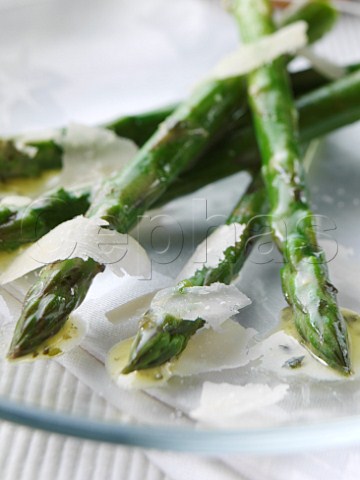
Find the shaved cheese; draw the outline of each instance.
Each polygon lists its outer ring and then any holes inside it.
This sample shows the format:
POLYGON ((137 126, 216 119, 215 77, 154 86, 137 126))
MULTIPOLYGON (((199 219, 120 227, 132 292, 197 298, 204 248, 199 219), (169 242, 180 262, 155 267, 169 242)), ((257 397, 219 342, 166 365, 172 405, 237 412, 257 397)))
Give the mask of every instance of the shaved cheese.
POLYGON ((217 66, 211 74, 211 78, 220 79, 243 75, 253 70, 271 62, 283 54, 290 54, 295 52, 307 44, 307 35, 306 37, 307 25, 305 21, 299 21, 282 28, 272 34, 262 38, 259 40, 250 44, 242 45, 239 49, 225 57, 217 66))
POLYGON ((0 205, 2 206, 17 207, 21 207, 27 205, 31 202, 31 198, 27 197, 28 196, 16 195, 8 195, 10 196, 3 197, 0 201, 0 205))
POLYGON ((202 329, 190 339, 188 345, 179 358, 168 362, 163 366, 130 373, 126 375, 120 373, 127 363, 133 339, 128 339, 117 344, 109 352, 106 363, 107 370, 112 379, 121 387, 126 388, 144 389, 163 385, 173 376, 185 377, 208 372, 240 367, 247 364, 254 359, 248 347, 257 332, 253 329, 244 327, 229 319, 224 324, 220 332, 209 329, 202 329))
POLYGON ((29 145, 29 143, 47 141, 54 139, 59 135, 59 131, 54 129, 44 129, 39 131, 18 135, 13 139, 15 147, 18 151, 22 152, 32 158, 36 155, 37 149, 35 146, 29 145))
POLYGON ((204 382, 202 389, 200 405, 189 413, 191 417, 204 423, 216 426, 226 427, 253 426, 253 420, 260 420, 256 417, 261 417, 260 425, 263 425, 263 416, 269 416, 269 407, 276 404, 284 399, 289 388, 288 384, 280 384, 272 388, 265 384, 257 384, 249 383, 244 386, 225 383, 220 383, 204 382))
POLYGON ((243 308, 251 303, 251 300, 233 285, 227 285, 220 283, 215 283, 209 286, 197 286, 186 288, 181 291, 176 287, 169 288, 160 290, 155 296, 149 308, 162 318, 166 314, 170 314, 178 318, 189 320, 194 320, 201 318, 206 321, 208 325, 217 330, 227 319, 236 314, 243 308))
POLYGON ((244 366, 257 357, 256 353, 250 352, 249 347, 258 331, 252 328, 246 328, 232 320, 227 320, 223 325, 221 330, 217 331, 210 329, 202 329, 194 336, 190 340, 186 348, 181 356, 173 362, 172 370, 173 374, 182 377, 209 372, 218 371, 236 368, 244 366))
POLYGON ((59 186, 68 188, 94 184, 103 178, 119 172, 136 154, 138 150, 137 146, 130 140, 119 137, 113 132, 105 128, 88 126, 72 123, 67 128, 60 130, 51 130, 23 135, 16 138, 15 143, 16 147, 31 157, 36 154, 38 148, 27 144, 32 142, 52 140, 63 149, 62 160, 62 170, 57 174, 52 173, 51 178, 44 177, 33 193, 38 196, 42 193, 59 186))
POLYGON ((0 276, 0 283, 5 284, 25 275, 34 270, 59 260, 74 258, 81 258, 85 260, 91 258, 98 262, 107 266, 116 274, 120 276, 125 273, 135 276, 149 276, 151 263, 144 249, 129 235, 121 234, 103 227, 107 225, 106 220, 85 218, 81 215, 73 219, 59 225, 31 246, 23 251, 0 276))
POLYGON ((189 278, 199 269, 206 267, 212 268, 217 266, 224 257, 224 253, 226 249, 236 244, 240 239, 245 229, 245 225, 237 223, 233 223, 229 225, 223 225, 219 227, 197 247, 194 253, 178 276, 177 281, 189 278))
POLYGON ((314 69, 326 77, 331 80, 336 80, 342 78, 346 73, 346 69, 315 53, 314 50, 309 48, 303 48, 299 50, 299 54, 309 60, 314 69))
POLYGON ((58 181, 60 185, 65 186, 84 184, 88 184, 96 182, 102 177, 107 176, 119 171, 134 157, 138 150, 135 144, 130 140, 118 137, 115 133, 104 128, 96 127, 91 127, 73 123, 66 128, 58 138, 57 142, 63 149, 63 169, 58 181))

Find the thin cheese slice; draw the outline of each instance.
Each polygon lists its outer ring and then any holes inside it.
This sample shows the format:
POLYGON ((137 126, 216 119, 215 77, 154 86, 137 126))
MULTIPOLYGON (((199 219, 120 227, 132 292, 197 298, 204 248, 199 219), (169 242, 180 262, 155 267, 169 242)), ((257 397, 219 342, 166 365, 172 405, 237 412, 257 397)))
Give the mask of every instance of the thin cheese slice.
POLYGON ((173 287, 160 290, 155 296, 150 305, 151 310, 156 311, 161 317, 165 314, 170 314, 178 318, 189 320, 194 320, 201 318, 206 321, 208 326, 217 329, 228 319, 236 314, 243 308, 251 303, 251 300, 233 285, 227 285, 220 283, 215 283, 209 286, 198 286, 186 288, 180 292, 177 287, 173 287))
POLYGON ((118 137, 115 133, 104 128, 87 126, 79 124, 71 123, 63 132, 59 137, 57 141, 62 147, 64 152, 63 157, 63 167, 58 182, 61 186, 67 186, 91 184, 98 182, 100 178, 109 176, 120 171, 136 154, 138 149, 134 143, 130 140, 118 137))
POLYGON ((230 427, 235 428, 241 426, 250 426, 249 419, 256 418, 260 413, 261 418, 264 411, 269 415, 269 408, 275 405, 285 398, 289 387, 286 383, 277 385, 273 388, 265 384, 257 384, 249 383, 243 386, 226 383, 220 383, 204 382, 202 389, 200 405, 189 413, 191 417, 206 424, 221 427, 230 427))
POLYGON ((282 28, 270 35, 264 37, 257 41, 246 45, 242 45, 239 49, 223 58, 211 74, 211 78, 220 79, 244 75, 255 69, 271 62, 283 54, 290 54, 295 52, 307 44, 307 23, 303 21, 299 21, 282 28))
POLYGON ((61 260, 73 258, 92 259, 110 268, 116 274, 121 276, 125 273, 134 276, 148 277, 151 267, 151 263, 145 251, 133 237, 104 228, 107 224, 106 220, 88 218, 79 216, 59 225, 35 243, 23 251, 0 276, 0 284, 8 283, 48 264, 61 260))

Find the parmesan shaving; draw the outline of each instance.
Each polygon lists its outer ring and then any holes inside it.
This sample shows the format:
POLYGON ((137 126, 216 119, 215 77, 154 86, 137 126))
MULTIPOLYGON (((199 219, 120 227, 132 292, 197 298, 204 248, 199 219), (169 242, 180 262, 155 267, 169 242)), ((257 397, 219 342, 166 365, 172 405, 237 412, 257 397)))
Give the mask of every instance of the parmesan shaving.
POLYGON ((124 375, 120 373, 127 363, 133 339, 124 340, 113 347, 109 352, 106 363, 107 370, 112 379, 120 386, 124 388, 143 389, 164 385, 172 376, 186 377, 203 373, 235 368, 245 366, 254 358, 248 347, 257 332, 253 329, 244 327, 229 319, 224 324, 220 332, 209 329, 202 329, 190 339, 188 345, 178 359, 168 362, 163 366, 124 375))
POLYGON ((280 384, 272 388, 265 384, 257 384, 249 383, 244 386, 225 383, 220 383, 204 382, 202 389, 200 403, 198 407, 190 412, 191 417, 204 423, 214 426, 232 428, 250 426, 254 426, 258 423, 263 426, 264 424, 264 418, 269 417, 269 408, 275 405, 284 399, 289 388, 288 384, 280 384))
POLYGON ((48 264, 61 260, 73 258, 81 258, 85 260, 91 258, 98 262, 107 266, 117 275, 121 276, 125 273, 134 276, 149 276, 151 263, 144 249, 129 235, 121 234, 103 227, 107 225, 106 220, 86 218, 81 215, 73 219, 59 225, 21 253, 0 276, 0 284, 8 283, 48 264))
POLYGON ((20 136, 15 139, 16 148, 32 157, 36 154, 37 148, 27 144, 33 142, 45 140, 52 140, 62 148, 62 170, 55 174, 52 172, 51 178, 45 176, 34 192, 35 196, 58 187, 70 188, 94 184, 103 178, 118 172, 136 155, 138 148, 131 140, 119 137, 113 132, 104 128, 87 126, 71 122, 68 127, 60 130, 51 130, 32 133, 20 136))
POLYGON ((223 225, 219 227, 197 247, 194 253, 178 276, 177 281, 189 278, 199 269, 206 267, 216 267, 224 257, 224 251, 228 248, 235 245, 240 239, 245 229, 245 225, 237 223, 233 223, 229 225, 223 225))
POLYGON ((207 322, 207 325, 214 329, 218 329, 225 321, 236 314, 243 308, 251 303, 251 300, 233 285, 227 285, 220 283, 215 283, 209 286, 197 286, 186 288, 180 292, 177 287, 173 287, 160 290, 155 296, 149 308, 158 314, 162 317, 166 314, 170 314, 178 318, 189 320, 195 320, 200 317, 207 322))
POLYGON ((28 205, 31 201, 31 198, 27 197, 28 196, 16 195, 9 195, 5 197, 3 197, 0 201, 0 206, 13 207, 20 207, 28 205))
POLYGON ((83 185, 96 182, 102 177, 109 176, 115 172, 119 172, 135 155, 138 149, 132 141, 119 137, 113 132, 104 128, 87 126, 79 124, 71 123, 58 137, 57 143, 63 148, 63 169, 58 181, 61 186, 66 186, 79 185, 79 179, 83 185))
POLYGON ((307 23, 303 21, 299 21, 282 28, 272 34, 262 38, 259 40, 250 44, 242 45, 239 49, 225 57, 215 68, 211 75, 211 78, 220 79, 243 75, 253 70, 271 62, 283 54, 292 54, 307 44, 307 23))

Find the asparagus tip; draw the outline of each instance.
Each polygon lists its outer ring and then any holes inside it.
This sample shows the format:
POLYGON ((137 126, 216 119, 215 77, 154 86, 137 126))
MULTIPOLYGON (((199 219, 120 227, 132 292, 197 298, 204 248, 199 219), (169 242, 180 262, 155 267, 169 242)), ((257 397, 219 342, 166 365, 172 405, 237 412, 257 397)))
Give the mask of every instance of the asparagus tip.
POLYGON ((23 351, 19 345, 14 345, 16 346, 11 346, 6 356, 8 360, 12 361, 22 357, 26 355, 29 352, 23 352, 23 351))
POLYGON ((129 374, 137 370, 136 365, 135 366, 133 362, 130 362, 122 369, 121 374, 129 374))

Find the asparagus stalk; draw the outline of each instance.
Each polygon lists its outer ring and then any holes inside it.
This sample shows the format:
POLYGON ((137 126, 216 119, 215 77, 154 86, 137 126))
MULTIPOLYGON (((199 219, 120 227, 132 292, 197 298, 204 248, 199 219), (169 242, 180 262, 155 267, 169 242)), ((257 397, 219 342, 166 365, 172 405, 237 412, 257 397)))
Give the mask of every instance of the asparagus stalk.
POLYGON ((305 21, 312 27, 308 29, 307 35, 309 43, 313 43, 319 39, 324 35, 324 32, 329 32, 333 27, 337 20, 338 15, 336 9, 331 4, 330 0, 318 0, 314 1, 309 1, 295 10, 290 10, 289 14, 285 13, 281 19, 281 23, 287 25, 301 20, 305 21))
MULTIPOLYGON (((292 308, 296 327, 308 348, 318 357, 335 369, 345 374, 349 374, 351 370, 348 337, 345 322, 337 304, 336 291, 329 279, 325 256, 318 246, 312 222, 313 216, 310 207, 305 185, 304 172, 300 160, 297 132, 296 112, 293 103, 283 60, 279 59, 248 74, 248 96, 263 165, 262 170, 270 205, 271 221, 274 239, 284 258, 285 264, 281 272, 283 290, 287 301, 292 308)), ((275 29, 271 16, 271 8, 268 0, 235 0, 233 9, 244 41, 251 42, 272 33, 275 29)))
MULTIPOLYGON (((0 180, 21 177, 36 177, 43 171, 61 168, 62 164, 63 148, 53 139, 28 142, 26 146, 35 148, 36 152, 34 156, 18 146, 14 139, 0 141, 0 180)), ((177 106, 170 106, 143 114, 126 116, 104 126, 113 131, 118 135, 132 140, 141 147, 151 135, 155 132, 158 125, 170 115, 177 106)), ((315 0, 301 6, 296 12, 280 21, 282 26, 302 19, 308 22, 311 41, 316 41, 326 34, 333 26, 337 18, 337 13, 333 7, 323 0, 315 0)), ((292 75, 295 93, 301 94, 325 83, 326 79, 312 70, 305 72, 296 73, 292 75)))
MULTIPOLYGON (((8 251, 13 250, 26 243, 35 241, 53 228, 59 223, 80 214, 84 214, 90 205, 90 190, 76 191, 67 191, 63 189, 59 189, 34 202, 27 206, 20 207, 10 206, 0 206, 0 250, 8 251)), ((260 168, 260 161, 253 129, 248 125, 236 131, 230 132, 213 147, 210 151, 203 154, 197 164, 190 170, 180 175, 174 182, 171 189, 167 190, 155 204, 157 206, 184 195, 197 190, 207 184, 235 173, 240 170, 260 168)), ((305 142, 360 119, 360 70, 337 81, 326 85, 297 99, 296 106, 299 114, 300 128, 300 140, 305 142)))
MULTIPOLYGON (((163 364, 182 353, 192 335, 206 323, 201 317, 193 321, 174 317, 171 313, 160 316, 150 309, 141 318, 138 332, 132 345, 128 363, 121 372, 125 375, 134 371, 159 366, 163 364)), ((238 223, 246 226, 240 238, 233 246, 229 246, 224 252, 222 258, 215 267, 205 266, 197 271, 189 278, 182 280, 177 286, 180 291, 184 288, 209 285, 216 282, 229 284, 238 273, 243 265, 251 246, 250 238, 254 234, 254 230, 261 226, 261 214, 264 209, 265 201, 265 192, 258 178, 257 179, 252 181, 246 193, 240 200, 227 220, 227 224, 238 223)))
POLYGON ((85 261, 75 257, 66 261, 52 264, 41 271, 39 281, 30 289, 24 303, 24 309, 22 315, 23 322, 19 321, 15 328, 12 344, 16 346, 11 358, 16 358, 17 347, 25 355, 31 353, 36 357, 37 355, 36 348, 59 331, 58 319, 60 315, 67 315, 68 311, 74 310, 84 299, 94 277, 104 270, 104 266, 98 264, 90 258, 85 261), (33 349, 26 349, 27 344, 35 345, 33 349))
POLYGON ((12 251, 27 243, 33 243, 61 223, 84 213, 89 208, 91 195, 90 190, 86 188, 81 190, 68 190, 60 188, 31 202, 29 205, 22 206, 10 205, 0 205, 0 251, 12 251))

